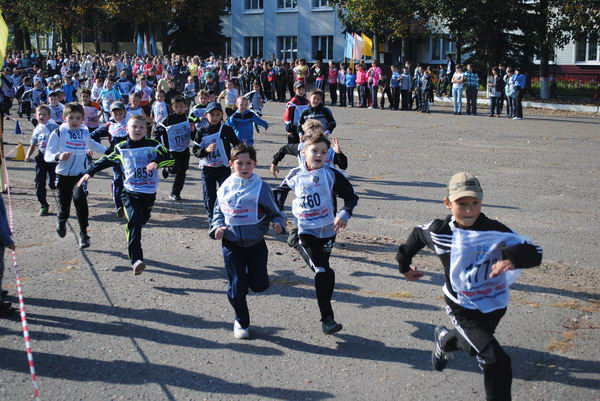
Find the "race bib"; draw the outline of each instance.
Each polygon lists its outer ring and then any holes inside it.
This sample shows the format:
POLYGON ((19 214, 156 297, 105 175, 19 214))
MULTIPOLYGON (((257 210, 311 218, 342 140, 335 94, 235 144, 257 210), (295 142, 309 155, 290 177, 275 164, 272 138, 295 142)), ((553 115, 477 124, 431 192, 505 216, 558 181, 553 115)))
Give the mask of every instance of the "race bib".
POLYGON ((239 177, 231 176, 219 187, 217 194, 219 202, 219 206, 225 218, 225 223, 229 226, 251 225, 259 223, 258 214, 258 202, 262 185, 262 180, 254 173, 250 178, 244 179, 239 177))
POLYGON ((76 155, 83 155, 86 153, 89 137, 89 133, 88 128, 82 125, 78 128, 73 130, 69 129, 66 123, 63 123, 60 127, 60 138, 63 145, 61 151, 70 152, 76 155))
POLYGON ((109 133, 113 139, 118 139, 127 137, 128 133, 126 128, 127 124, 127 119, 125 119, 118 123, 116 122, 111 122, 108 129, 109 133))
POLYGON ((123 149, 116 145, 122 156, 123 173, 125 177, 124 182, 124 186, 128 191, 133 192, 152 194, 156 193, 159 182, 158 172, 156 168, 148 174, 146 166, 156 158, 156 148, 151 147, 133 148, 134 149, 127 148, 123 149))
POLYGON ((174 152, 181 152, 188 148, 190 143, 190 135, 191 131, 189 122, 185 121, 180 123, 171 125, 167 127, 162 126, 166 128, 167 132, 169 151, 174 152))
POLYGON ((333 184, 329 175, 326 167, 310 171, 304 170, 299 174, 293 177, 289 183, 290 187, 294 189, 296 197, 292 204, 292 211, 297 220, 299 227, 311 229, 327 226, 333 224, 335 218, 333 208, 332 190, 333 184))
POLYGON ((208 152, 208 156, 200 159, 200 166, 201 168, 205 166, 210 167, 214 167, 227 166, 229 161, 229 160, 226 154, 223 142, 220 136, 221 135, 222 125, 217 133, 203 137, 201 142, 199 145, 204 148, 207 148, 210 144, 215 143, 217 148, 212 152, 208 152))
POLYGON ((511 270, 492 278, 488 278, 494 264, 502 259, 501 249, 505 247, 520 244, 526 242, 525 238, 513 233, 493 231, 482 231, 466 230, 457 228, 452 221, 450 226, 453 232, 452 244, 450 258, 450 282, 457 295, 458 304, 469 309, 476 309, 486 313, 506 307, 509 301, 509 286, 515 282, 521 274, 522 270, 511 270))

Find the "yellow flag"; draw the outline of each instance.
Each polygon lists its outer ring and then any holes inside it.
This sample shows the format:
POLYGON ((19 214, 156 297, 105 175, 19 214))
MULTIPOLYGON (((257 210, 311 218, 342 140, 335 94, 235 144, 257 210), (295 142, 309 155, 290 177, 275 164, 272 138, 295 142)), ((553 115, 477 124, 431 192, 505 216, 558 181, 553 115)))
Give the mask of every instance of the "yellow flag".
POLYGON ((4 19, 0 14, 0 61, 3 61, 5 56, 7 44, 8 36, 8 29, 7 25, 4 20, 4 19))
POLYGON ((363 49, 364 56, 368 57, 372 57, 372 50, 373 46, 372 39, 371 39, 363 33, 362 32, 361 37, 362 39, 364 44, 363 49))

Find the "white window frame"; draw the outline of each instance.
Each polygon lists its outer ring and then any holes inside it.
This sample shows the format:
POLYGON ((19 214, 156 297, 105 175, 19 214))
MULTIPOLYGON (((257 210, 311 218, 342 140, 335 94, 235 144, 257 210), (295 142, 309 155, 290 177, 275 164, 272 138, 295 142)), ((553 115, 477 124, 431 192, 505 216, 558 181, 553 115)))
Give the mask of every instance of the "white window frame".
POLYGON ((298 0, 277 0, 277 10, 297 10, 298 2, 298 0))
POLYGON ((245 36, 244 39, 244 57, 257 57, 262 58, 264 51, 264 41, 262 36, 245 36), (246 44, 249 43, 249 46, 246 44))
POLYGON ((596 40, 596 56, 594 60, 590 58, 591 43, 589 34, 584 38, 574 40, 573 53, 573 60, 574 64, 589 64, 596 65, 600 64, 600 36, 596 35, 595 42, 596 40), (583 60, 578 60, 577 58, 579 50, 582 45, 585 47, 585 55, 583 60))
POLYGON ((318 9, 316 10, 322 9, 329 10, 333 8, 329 1, 330 0, 311 0, 311 5, 313 9, 318 9))
POLYGON ((323 51, 323 61, 329 61, 334 59, 335 37, 332 35, 315 35, 311 37, 311 59, 316 60, 315 56, 317 51, 319 50, 323 51), (323 38, 326 38, 325 49, 322 48, 323 38), (315 43, 318 44, 315 49, 315 43))
POLYGON ((247 11, 254 11, 263 10, 264 8, 264 0, 244 0, 244 10, 247 11))
POLYGON ((277 36, 277 58, 278 58, 284 61, 291 61, 298 58, 298 37, 293 35, 289 36, 277 36))
POLYGON ((429 47, 429 57, 432 62, 441 64, 442 62, 446 61, 447 54, 455 54, 455 42, 447 37, 443 36, 437 36, 435 35, 429 38, 431 43, 429 47), (434 41, 437 41, 437 46, 439 50, 439 58, 434 58, 434 41))

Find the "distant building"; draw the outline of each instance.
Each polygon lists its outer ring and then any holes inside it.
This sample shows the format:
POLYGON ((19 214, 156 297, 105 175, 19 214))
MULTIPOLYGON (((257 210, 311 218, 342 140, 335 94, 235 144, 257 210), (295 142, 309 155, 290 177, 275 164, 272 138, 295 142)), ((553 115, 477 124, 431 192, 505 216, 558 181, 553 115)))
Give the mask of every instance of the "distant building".
MULTIPOLYGON (((222 34, 226 37, 225 54, 240 57, 252 56, 267 59, 275 58, 289 60, 303 58, 312 63, 317 59, 339 61, 344 59, 345 37, 345 27, 338 17, 337 9, 329 6, 328 0, 233 0, 222 20, 222 34)), ((597 35, 593 35, 574 41, 555 51, 552 71, 571 73, 600 73, 600 42, 597 35)), ((430 34, 423 30, 415 35, 407 42, 406 57, 416 62, 431 64, 445 63, 447 53, 456 54, 456 45, 443 32, 430 34)), ((389 64, 401 62, 401 41, 380 42, 380 56, 382 63, 389 64)))

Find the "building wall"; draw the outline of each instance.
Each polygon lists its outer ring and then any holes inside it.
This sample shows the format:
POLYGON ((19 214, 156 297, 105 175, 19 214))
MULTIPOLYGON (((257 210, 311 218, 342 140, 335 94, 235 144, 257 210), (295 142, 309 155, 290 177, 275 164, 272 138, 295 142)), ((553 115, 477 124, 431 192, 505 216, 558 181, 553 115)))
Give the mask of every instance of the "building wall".
POLYGON ((260 10, 244 10, 244 1, 233 1, 230 14, 222 17, 223 36, 231 39, 231 55, 236 56, 244 56, 244 37, 250 37, 254 36, 263 37, 263 58, 270 58, 274 53, 277 58, 277 36, 297 36, 298 58, 306 58, 309 62, 314 61, 312 57, 312 36, 333 36, 333 56, 336 61, 343 58, 345 42, 344 27, 337 17, 337 11, 333 8, 325 8, 313 9, 311 0, 298 0, 298 6, 294 9, 277 9, 277 0, 264 0, 264 8, 260 10))

